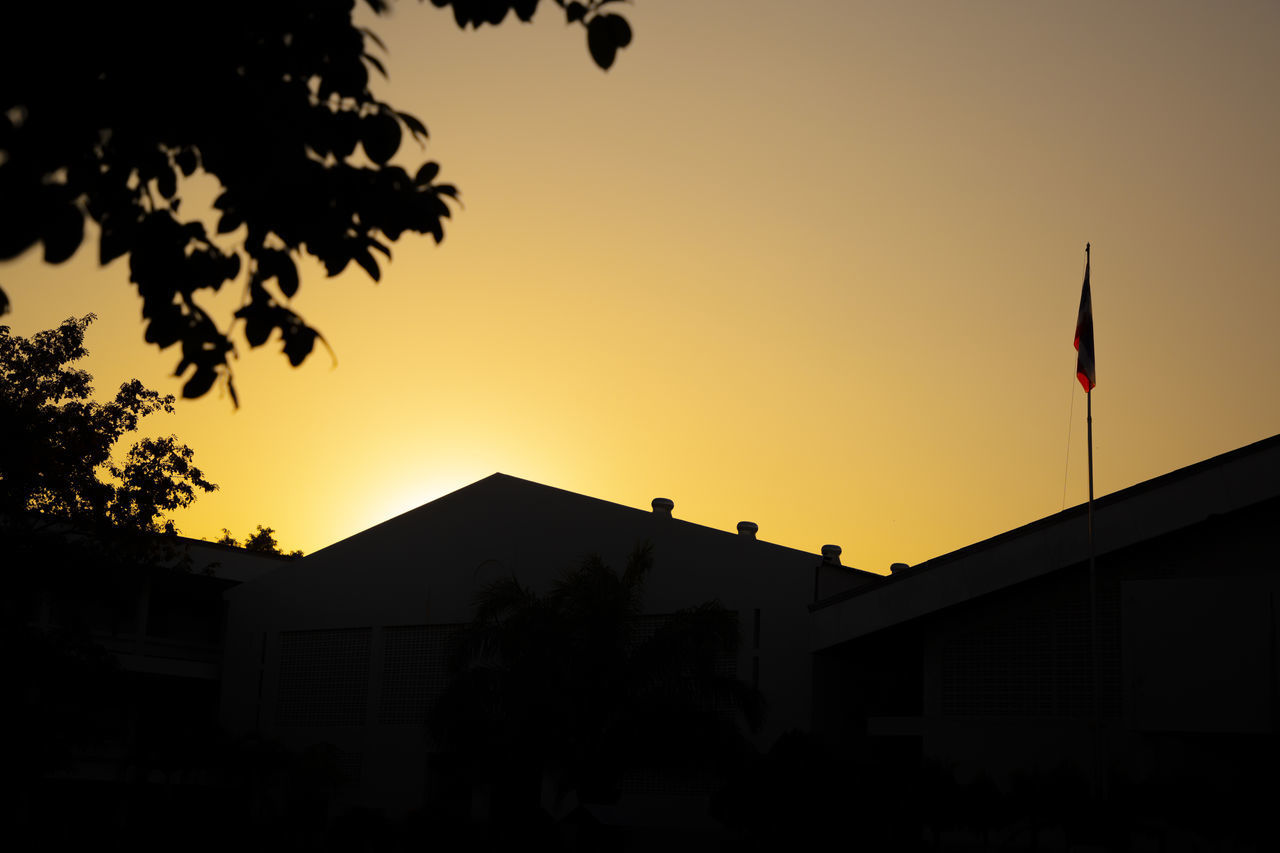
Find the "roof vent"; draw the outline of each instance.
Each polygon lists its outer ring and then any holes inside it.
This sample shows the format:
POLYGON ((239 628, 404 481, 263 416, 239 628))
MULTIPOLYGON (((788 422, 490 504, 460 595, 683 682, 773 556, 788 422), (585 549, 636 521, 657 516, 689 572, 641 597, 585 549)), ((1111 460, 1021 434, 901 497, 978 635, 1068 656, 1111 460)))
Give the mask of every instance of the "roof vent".
POLYGON ((821 551, 824 565, 841 565, 840 558, 842 551, 840 545, 827 544, 822 546, 821 551))
POLYGON ((651 505, 654 513, 662 516, 671 517, 674 506, 674 502, 671 499, 659 497, 652 500, 651 505))
POLYGON ((901 562, 895 562, 890 565, 890 573, 895 574, 910 568, 909 564, 901 562))
POLYGON ((757 539, 758 525, 750 521, 740 521, 737 525, 737 531, 740 536, 751 539, 757 539))

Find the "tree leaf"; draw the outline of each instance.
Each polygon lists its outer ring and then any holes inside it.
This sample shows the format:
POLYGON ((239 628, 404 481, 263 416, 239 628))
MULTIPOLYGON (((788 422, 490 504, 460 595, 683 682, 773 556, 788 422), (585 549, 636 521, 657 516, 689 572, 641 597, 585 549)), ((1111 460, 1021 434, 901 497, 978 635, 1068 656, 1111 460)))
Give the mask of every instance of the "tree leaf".
POLYGON ((587 7, 582 3, 576 1, 569 3, 566 9, 566 23, 572 23, 583 20, 587 12, 587 7))
POLYGON ((326 135, 323 141, 327 143, 325 147, 333 153, 338 159, 345 159, 353 153, 356 145, 360 140, 361 123, 360 118, 355 112, 345 110, 330 114, 329 120, 324 123, 323 129, 326 135))
POLYGON ((258 347, 266 343, 275 327, 271 320, 270 313, 263 305, 246 316, 245 337, 251 347, 258 347))
POLYGON ((352 259, 366 271, 374 281, 380 281, 380 270, 376 261, 366 248, 362 248, 354 254, 352 259))
POLYGON ((417 172, 414 179, 414 183, 419 186, 429 185, 439 173, 440 168, 437 162, 428 161, 421 166, 417 172))
POLYGON ((414 136, 420 140, 426 140, 429 136, 428 131, 425 125, 416 117, 406 112, 397 112, 396 114, 414 136))
POLYGON ((362 34, 370 39, 380 48, 384 51, 387 51, 387 46, 374 31, 366 27, 361 27, 359 30, 362 34))
POLYGON ((242 226, 244 222, 238 211, 232 210, 226 210, 219 219, 216 230, 218 234, 224 234, 233 232, 242 226))
POLYGON ((168 348, 180 339, 183 325, 181 315, 176 306, 169 305, 166 310, 157 312, 150 318, 144 334, 144 339, 162 349, 168 348))
POLYGON ((383 63, 378 59, 372 55, 366 52, 362 56, 363 59, 377 69, 385 80, 390 78, 383 63))
POLYGON ((281 329, 285 336, 283 351, 294 368, 300 366, 314 348, 314 343, 319 333, 299 322, 295 325, 281 329))
POLYGON ((161 194, 166 200, 174 198, 177 192, 177 184, 176 175, 172 168, 166 167, 160 171, 157 177, 157 188, 161 194))
POLYGON ((84 234, 84 215, 74 204, 62 204, 49 214, 46 220, 44 238, 44 261, 50 264, 59 264, 72 257, 81 244, 84 234))
POLYGON ((328 276, 333 277, 341 273, 347 266, 351 260, 351 256, 342 251, 334 251, 322 257, 328 276))
POLYGON ((179 151, 175 156, 174 161, 185 177, 192 175, 198 166, 198 161, 195 150, 189 146, 179 151))
POLYGON ((282 252, 275 268, 275 273, 280 291, 288 298, 292 298, 296 293, 299 287, 299 279, 295 263, 287 253, 282 252))
MULTIPOLYGON (((0 228, 0 260, 8 260, 16 257, 25 251, 40 238, 36 217, 27 216, 14 216, 11 220, 7 218, 4 227, 0 228)), ((26 210, 21 206, 16 206, 15 210, 26 210)))
POLYGON ((519 19, 523 22, 527 23, 531 21, 538 4, 538 0, 510 0, 510 4, 519 19))
POLYGON ((217 377, 216 371, 208 365, 200 365, 194 374, 184 385, 182 391, 184 398, 197 398, 204 395, 212 386, 217 377))
POLYGON ((606 70, 610 68, 614 61, 617 49, 612 28, 607 19, 613 16, 603 15, 597 15, 587 25, 587 38, 589 51, 593 59, 600 68, 606 70))
POLYGON ((619 15, 611 14, 602 16, 609 27, 613 37, 614 44, 620 49, 628 46, 632 40, 632 31, 626 19, 619 15))
POLYGON ((361 119, 360 134, 363 147, 370 160, 380 165, 391 159, 399 148, 402 137, 400 125, 394 115, 386 112, 378 112, 361 119))
POLYGON ((239 275, 241 264, 240 255, 233 253, 225 255, 221 263, 222 268, 221 273, 224 281, 229 281, 234 279, 239 275))

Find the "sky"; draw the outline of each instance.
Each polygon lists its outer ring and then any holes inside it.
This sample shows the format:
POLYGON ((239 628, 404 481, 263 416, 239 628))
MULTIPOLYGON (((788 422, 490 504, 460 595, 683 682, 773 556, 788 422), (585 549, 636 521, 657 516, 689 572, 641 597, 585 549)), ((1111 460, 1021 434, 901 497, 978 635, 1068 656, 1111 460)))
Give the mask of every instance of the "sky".
MULTIPOLYGON (((293 370, 273 342, 253 351, 241 339, 234 368, 240 409, 216 391, 143 423, 146 434, 178 434, 219 489, 175 517, 183 534, 209 538, 272 525, 284 547, 315 550, 497 471, 646 510, 654 496, 673 499, 676 517, 723 529, 754 520, 763 539, 812 552, 838 543, 845 564, 884 573, 891 562, 919 563, 1086 500, 1085 395, 1075 379, 1074 330, 1087 242, 1091 242, 1098 385, 1093 393, 1096 494, 1105 494, 1280 432, 1280 167, 1280 4, 1272 2, 800 2, 639 0, 621 7, 636 36, 607 73, 593 66, 583 32, 546 1, 533 23, 459 32, 448 12, 401 0, 387 17, 361 16, 388 46, 376 95, 424 120, 432 136, 425 149, 408 140, 396 158, 410 168, 435 159, 464 202, 437 248, 429 238, 402 237, 378 285, 355 267, 333 279, 307 260, 294 306, 332 346, 293 370)), ((90 242, 67 264, 45 266, 36 250, 0 268, 14 311, 0 321, 24 335, 93 311, 86 362, 104 396, 130 377, 178 395, 177 352, 148 346, 124 258, 101 269, 90 242)), ((238 296, 231 287, 215 308, 228 320, 238 296)))

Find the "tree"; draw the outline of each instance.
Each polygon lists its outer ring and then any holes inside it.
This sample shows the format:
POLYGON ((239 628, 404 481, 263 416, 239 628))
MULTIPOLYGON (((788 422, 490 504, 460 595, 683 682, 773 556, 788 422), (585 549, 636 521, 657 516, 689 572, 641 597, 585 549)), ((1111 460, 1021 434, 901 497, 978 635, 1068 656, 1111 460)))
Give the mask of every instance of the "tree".
POLYGON ((173 412, 174 398, 146 388, 136 379, 122 384, 110 402, 94 401, 91 375, 72 365, 87 354, 83 334, 95 317, 88 315, 26 338, 11 335, 9 327, 0 325, 0 518, 8 522, 33 515, 93 529, 157 533, 165 529, 166 513, 189 506, 200 493, 217 489, 194 463, 194 451, 173 437, 139 439, 118 462, 112 458, 119 440, 127 433, 137 430, 141 419, 156 412, 173 412))
POLYGON ((8 327, 0 326, 0 542, 6 581, 0 595, 0 650, 17 702, 19 741, 12 772, 28 795, 48 771, 69 760, 78 749, 120 734, 112 728, 118 692, 124 688, 113 658, 93 637, 88 614, 114 610, 122 580, 135 579, 151 565, 182 565, 169 537, 153 535, 170 528, 165 514, 189 505, 199 494, 217 488, 194 463, 193 451, 174 437, 141 438, 120 456, 116 447, 148 414, 173 411, 173 396, 161 396, 135 380, 124 383, 107 402, 95 400, 91 375, 74 365, 87 354, 83 337, 94 316, 88 315, 26 338, 12 335, 8 327))
POLYGON ((303 556, 303 552, 299 550, 285 552, 281 550, 275 537, 274 528, 258 525, 255 533, 246 537, 243 543, 238 542, 227 528, 222 528, 222 536, 215 541, 219 544, 243 548, 250 551, 291 557, 296 558, 303 556))
POLYGON ((723 767, 747 748, 741 725, 757 731, 763 716, 763 698, 757 690, 720 670, 720 661, 735 658, 739 640, 736 616, 717 602, 706 602, 660 619, 641 616, 644 582, 653 564, 650 546, 637 547, 621 575, 593 556, 562 576, 547 595, 539 596, 511 577, 489 584, 477 595, 475 615, 460 646, 454 680, 429 717, 433 737, 467 766, 472 778, 494 786, 509 803, 528 803, 544 776, 589 800, 611 799, 624 772, 642 770, 693 773, 723 767))
MULTIPOLYGON (((429 234, 440 243, 457 190, 437 181, 439 166, 427 161, 412 174, 391 162, 406 132, 423 144, 428 131, 419 119, 373 97, 368 87, 370 70, 386 75, 376 34, 352 23, 354 0, 227 0, 216 7, 149 0, 120 4, 73 1, 19 3, 6 11, 9 37, 0 58, 0 260, 10 259, 42 242, 45 262, 56 264, 71 258, 84 239, 86 216, 98 225, 100 263, 128 255, 131 280, 141 297, 146 340, 163 349, 179 343, 183 397, 201 397, 221 376, 234 402, 232 327, 238 326, 249 347, 263 346, 277 330, 284 354, 297 367, 323 338, 290 307, 300 285, 297 261, 311 255, 333 276, 355 263, 376 281, 382 273, 376 255, 391 258, 390 245, 406 233, 429 234), (200 296, 240 279, 246 296, 233 317, 221 325, 201 307, 200 296), (212 232, 185 206, 192 176, 214 177, 221 189, 206 215, 218 217, 212 232)), ((617 0, 557 1, 569 22, 585 27, 590 56, 606 70, 632 37, 626 20, 603 9, 617 0)), ((431 0, 436 7, 450 6, 459 27, 501 23, 512 10, 521 21, 531 20, 539 0, 431 0)), ((388 0, 363 0, 376 13, 387 11, 388 0)), ((0 291, 0 315, 9 307, 0 291)))

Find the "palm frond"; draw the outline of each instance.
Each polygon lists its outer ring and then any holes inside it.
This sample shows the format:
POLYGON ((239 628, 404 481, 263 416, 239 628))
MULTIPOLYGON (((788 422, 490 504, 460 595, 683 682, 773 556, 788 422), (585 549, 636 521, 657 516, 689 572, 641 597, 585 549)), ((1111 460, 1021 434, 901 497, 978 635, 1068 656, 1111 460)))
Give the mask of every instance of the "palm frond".
POLYGON ((537 595, 521 584, 513 575, 493 580, 483 585, 473 597, 474 614, 473 623, 490 624, 500 622, 512 614, 519 612, 537 601, 537 595))
POLYGON ((680 769, 691 763, 721 766, 726 758, 744 745, 743 728, 757 732, 764 717, 764 701, 758 690, 734 677, 740 640, 737 615, 714 600, 665 616, 642 616, 645 581, 654 564, 652 543, 637 543, 620 574, 597 555, 590 555, 561 576, 542 597, 510 577, 488 583, 475 597, 474 617, 461 639, 453 683, 432 716, 432 734, 483 764, 500 755, 520 755, 540 766, 549 762, 583 784, 609 784, 630 767, 664 763, 680 769))
POLYGON ((654 564, 654 546, 652 542, 645 540, 637 543, 632 552, 623 573, 622 580, 623 586, 629 590, 633 590, 637 596, 642 596, 645 581, 654 564))

